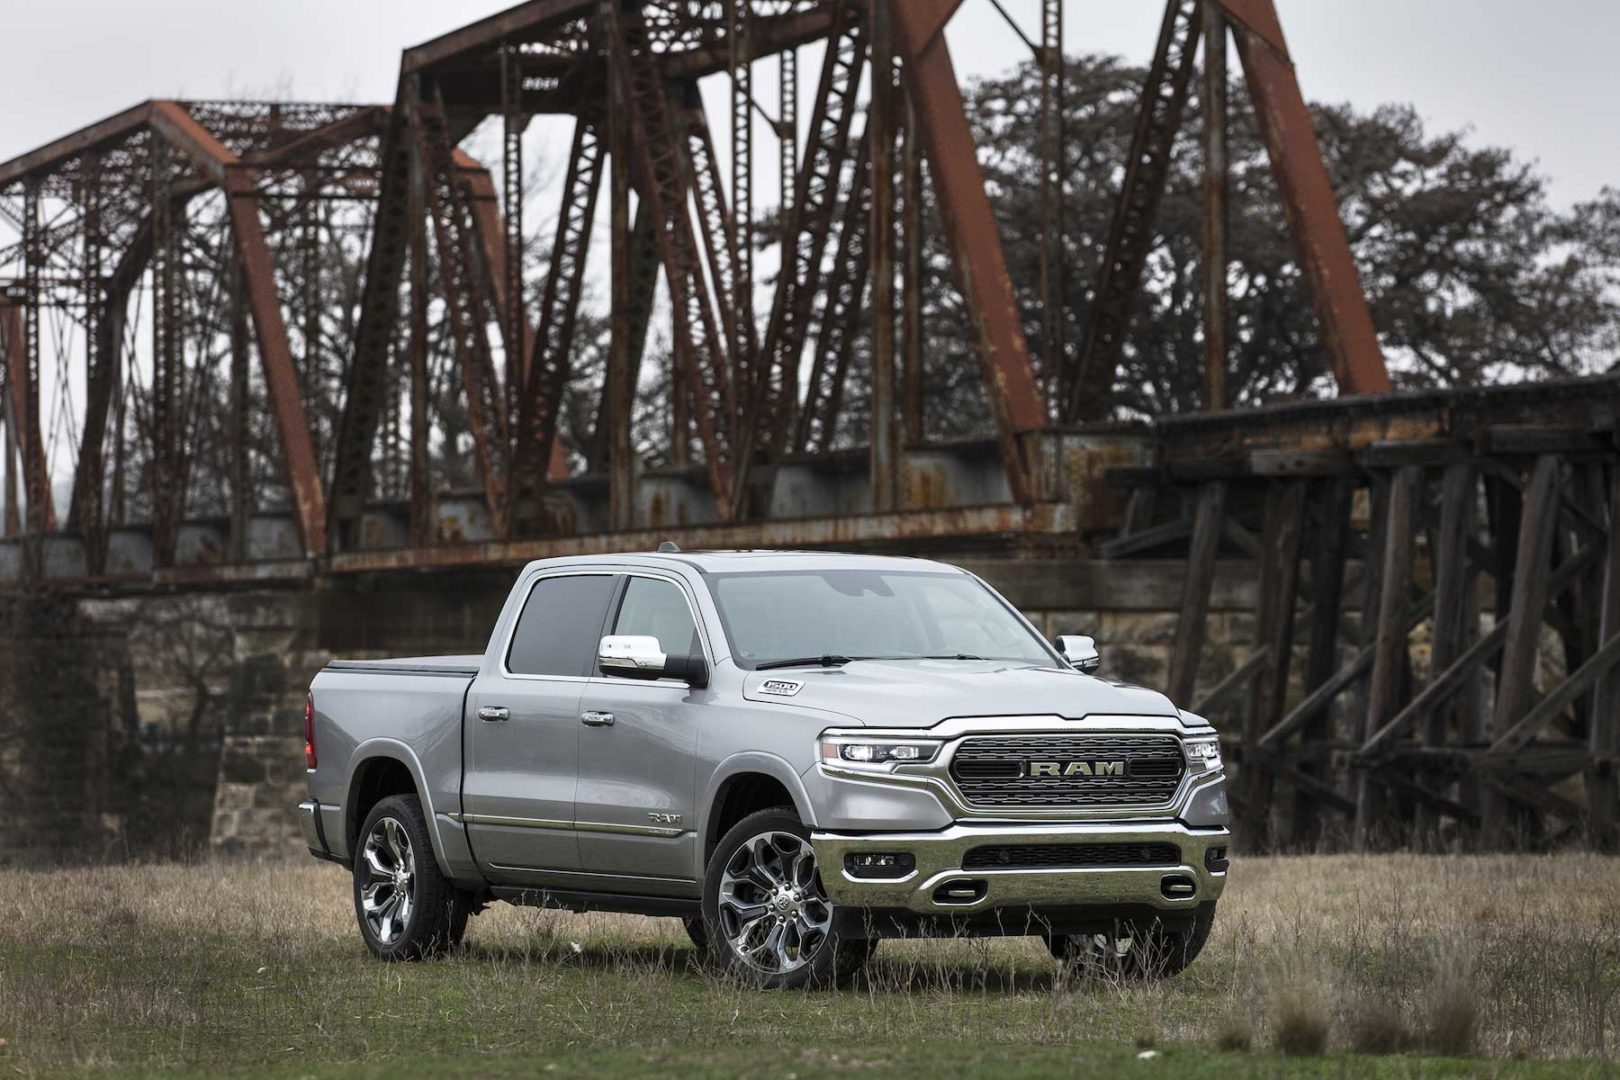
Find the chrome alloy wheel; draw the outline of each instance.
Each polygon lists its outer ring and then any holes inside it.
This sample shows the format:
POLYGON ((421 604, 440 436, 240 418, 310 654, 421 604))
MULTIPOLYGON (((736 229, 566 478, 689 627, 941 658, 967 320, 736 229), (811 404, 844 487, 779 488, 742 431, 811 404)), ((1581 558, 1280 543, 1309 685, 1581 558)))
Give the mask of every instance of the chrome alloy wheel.
POLYGON ((382 817, 376 824, 364 843, 363 856, 367 871, 367 879, 361 893, 362 911, 369 929, 379 943, 386 946, 398 940, 409 924, 415 903, 416 865, 410 839, 403 825, 392 817, 382 817))
POLYGON ((749 967, 765 975, 783 975, 803 968, 825 943, 831 930, 832 910, 818 876, 812 845, 792 833, 778 831, 758 834, 739 847, 725 867, 719 888, 718 909, 720 928, 736 956, 749 967))

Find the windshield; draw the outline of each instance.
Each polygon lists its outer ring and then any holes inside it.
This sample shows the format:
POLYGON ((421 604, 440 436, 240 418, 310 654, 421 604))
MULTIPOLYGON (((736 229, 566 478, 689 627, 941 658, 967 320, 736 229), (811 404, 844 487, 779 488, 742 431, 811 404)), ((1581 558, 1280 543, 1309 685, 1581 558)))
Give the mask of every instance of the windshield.
POLYGON ((837 658, 969 658, 1057 666, 1055 654, 1004 602, 971 576, 953 574, 840 570, 823 572, 757 573, 712 576, 713 592, 737 664, 748 669, 796 659, 837 658))

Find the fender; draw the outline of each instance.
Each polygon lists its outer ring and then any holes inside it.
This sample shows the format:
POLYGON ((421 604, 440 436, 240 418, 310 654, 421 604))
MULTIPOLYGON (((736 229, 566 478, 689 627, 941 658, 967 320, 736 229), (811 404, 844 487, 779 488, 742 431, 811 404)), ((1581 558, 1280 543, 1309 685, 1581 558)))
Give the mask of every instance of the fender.
POLYGON ((695 856, 698 864, 696 876, 701 882, 706 868, 705 849, 710 823, 720 789, 730 778, 747 773, 763 774, 779 781, 788 792, 800 819, 810 828, 816 828, 814 809, 800 776, 786 760, 774 754, 758 751, 742 751, 727 758, 718 765, 706 784, 699 807, 695 856))
MULTIPOLYGON (((377 738, 358 745, 350 758, 346 772, 345 792, 342 819, 344 841, 364 823, 352 820, 355 803, 357 775, 362 765, 370 760, 389 759, 404 765, 411 776, 424 811, 436 861, 442 873, 453 879, 457 877, 448 855, 446 839, 441 833, 442 826, 419 759, 408 745, 395 739, 377 738)), ((466 847, 462 839, 458 846, 466 847)), ((347 852, 351 860, 355 853, 347 852)))

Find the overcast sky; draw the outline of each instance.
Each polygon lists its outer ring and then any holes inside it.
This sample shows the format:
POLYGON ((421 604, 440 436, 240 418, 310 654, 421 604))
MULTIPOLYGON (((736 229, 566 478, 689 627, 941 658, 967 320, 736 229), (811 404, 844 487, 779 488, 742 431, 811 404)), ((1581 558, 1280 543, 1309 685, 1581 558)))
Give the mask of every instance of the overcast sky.
MULTIPOLYGON (((0 161, 146 98, 279 94, 309 99, 391 101, 401 50, 510 5, 497 2, 421 0, 0 0, 5 31, 0 54, 0 161)), ((1534 5, 1496 0, 1277 0, 1307 97, 1367 106, 1412 101, 1437 128, 1472 128, 1482 142, 1507 145, 1539 163, 1559 203, 1579 201, 1620 180, 1620 141, 1613 126, 1620 96, 1614 78, 1613 45, 1620 40, 1620 4, 1590 0, 1544 0, 1534 5)), ((1069 0, 1066 46, 1069 51, 1108 51, 1143 61, 1150 55, 1162 9, 1161 0, 1069 0)), ((967 75, 997 72, 1020 59, 1022 47, 986 0, 967 0, 950 33, 959 68, 967 75)), ((1036 0, 1002 0, 1033 35, 1038 27, 1036 0)))

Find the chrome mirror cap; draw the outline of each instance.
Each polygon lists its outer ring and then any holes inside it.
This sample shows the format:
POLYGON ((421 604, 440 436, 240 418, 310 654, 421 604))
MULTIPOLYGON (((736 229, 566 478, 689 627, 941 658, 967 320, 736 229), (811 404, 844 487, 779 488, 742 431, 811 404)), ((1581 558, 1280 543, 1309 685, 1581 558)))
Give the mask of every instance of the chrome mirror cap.
POLYGON ((669 661, 657 638, 649 636, 608 636, 601 639, 598 651, 598 659, 604 673, 634 678, 657 678, 662 677, 669 661))
POLYGON ((1095 641, 1092 637, 1080 635, 1059 636, 1057 643, 1059 650, 1072 667, 1086 673, 1093 673, 1100 668, 1101 660, 1095 641))

